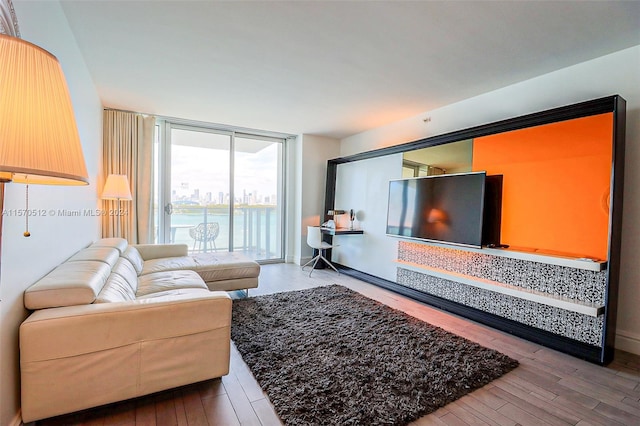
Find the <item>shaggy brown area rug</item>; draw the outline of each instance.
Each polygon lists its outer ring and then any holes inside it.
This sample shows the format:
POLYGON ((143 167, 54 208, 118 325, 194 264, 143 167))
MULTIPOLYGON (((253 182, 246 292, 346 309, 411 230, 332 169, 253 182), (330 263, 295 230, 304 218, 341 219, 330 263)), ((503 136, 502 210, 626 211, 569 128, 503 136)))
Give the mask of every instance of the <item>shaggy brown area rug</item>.
POLYGON ((232 338, 244 360, 271 401, 283 422, 288 425, 405 425, 490 382, 516 367, 518 362, 494 350, 488 349, 389 307, 339 285, 241 299, 233 302, 232 338))

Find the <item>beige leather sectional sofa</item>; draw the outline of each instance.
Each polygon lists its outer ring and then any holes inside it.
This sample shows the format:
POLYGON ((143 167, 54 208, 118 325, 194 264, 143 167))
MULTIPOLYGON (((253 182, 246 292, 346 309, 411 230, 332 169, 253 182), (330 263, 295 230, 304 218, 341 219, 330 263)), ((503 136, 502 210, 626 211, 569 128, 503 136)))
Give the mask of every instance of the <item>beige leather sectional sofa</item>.
POLYGON ((188 256, 186 245, 159 245, 129 246, 125 239, 103 239, 80 251, 26 290, 24 296, 25 308, 35 311, 20 325, 20 344, 22 415, 24 423, 155 392, 228 374, 230 349, 231 298, 223 290, 256 287, 260 268, 258 264, 236 254, 209 254, 188 256))

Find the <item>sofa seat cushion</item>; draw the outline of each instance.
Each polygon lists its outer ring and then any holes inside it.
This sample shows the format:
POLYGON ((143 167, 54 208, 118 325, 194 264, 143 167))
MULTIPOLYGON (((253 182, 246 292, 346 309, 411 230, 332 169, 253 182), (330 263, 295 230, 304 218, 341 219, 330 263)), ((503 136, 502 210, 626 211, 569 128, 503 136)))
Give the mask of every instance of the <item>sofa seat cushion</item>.
POLYGON ((172 271, 158 272, 140 276, 138 279, 138 288, 136 294, 137 299, 154 294, 183 289, 203 289, 209 291, 206 285, 198 274, 189 270, 181 270, 177 271, 172 271))
POLYGON ((148 274, 168 271, 177 270, 195 270, 196 264, 192 257, 184 256, 178 257, 156 258, 158 259, 145 260, 140 276, 143 276, 148 274))
POLYGON ((102 289, 110 274, 111 268, 108 264, 100 261, 92 261, 80 260, 71 262, 66 262, 60 265, 25 291, 24 296, 24 304, 26 308, 32 310, 67 306, 92 304, 102 289))
POLYGON ((224 281, 236 279, 251 278, 258 278, 260 271, 260 265, 256 262, 237 252, 216 252, 214 253, 202 253, 190 256, 154 259, 145 261, 141 275, 143 276, 150 273, 173 270, 191 270, 197 272, 202 278, 206 282, 224 281))
POLYGON ((161 300, 165 299, 170 300, 175 297, 178 296, 190 295, 194 297, 201 296, 212 293, 212 292, 207 289, 199 288, 177 288, 168 290, 150 293, 137 298, 137 301, 141 302, 152 299, 155 300, 161 300))
POLYGON ((226 281, 226 280, 248 278, 258 278, 260 271, 260 265, 256 262, 237 252, 218 252, 214 253, 203 253, 194 255, 193 259, 196 264, 195 271, 202 277, 205 282, 226 281))

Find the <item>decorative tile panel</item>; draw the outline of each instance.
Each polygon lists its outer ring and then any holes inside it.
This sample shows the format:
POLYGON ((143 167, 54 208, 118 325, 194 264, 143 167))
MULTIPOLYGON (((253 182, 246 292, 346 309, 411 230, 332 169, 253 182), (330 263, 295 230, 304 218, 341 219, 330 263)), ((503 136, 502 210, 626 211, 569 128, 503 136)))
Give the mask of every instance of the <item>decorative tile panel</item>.
MULTIPOLYGON (((507 295, 412 271, 399 267, 397 271, 397 283, 410 288, 449 300, 537 328, 562 336, 599 347, 601 347, 601 337, 603 333, 603 316, 594 317, 553 307, 507 295)), ((527 265, 518 263, 518 267, 527 268, 527 265)), ((524 275, 526 271, 522 270, 516 274, 524 275)), ((478 263, 467 270, 477 267, 478 263)), ((479 256, 474 253, 471 257, 479 256)))
POLYGON ((404 261, 479 278, 537 291, 556 296, 566 297, 588 303, 605 305, 606 271, 593 271, 512 258, 455 249, 402 241, 398 244, 398 260, 404 261))

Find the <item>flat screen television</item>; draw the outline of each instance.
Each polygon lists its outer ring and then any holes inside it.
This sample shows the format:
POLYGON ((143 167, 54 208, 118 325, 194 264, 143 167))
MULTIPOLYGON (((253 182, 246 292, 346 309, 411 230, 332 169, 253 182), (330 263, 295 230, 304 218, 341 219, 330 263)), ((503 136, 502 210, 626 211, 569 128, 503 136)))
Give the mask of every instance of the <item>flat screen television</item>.
POLYGON ((386 235, 475 247, 481 247, 483 240, 483 215, 485 203, 485 194, 486 172, 475 172, 471 173, 442 175, 395 180, 389 181, 389 197, 386 235))

